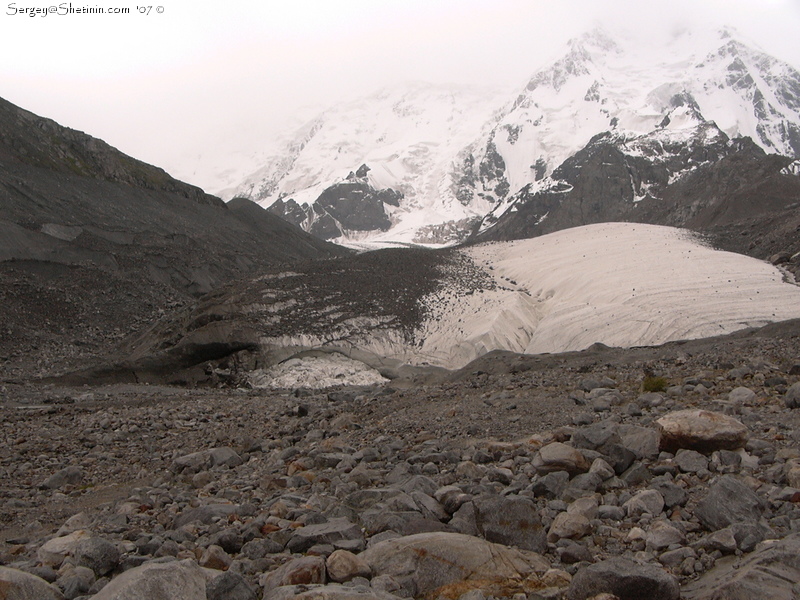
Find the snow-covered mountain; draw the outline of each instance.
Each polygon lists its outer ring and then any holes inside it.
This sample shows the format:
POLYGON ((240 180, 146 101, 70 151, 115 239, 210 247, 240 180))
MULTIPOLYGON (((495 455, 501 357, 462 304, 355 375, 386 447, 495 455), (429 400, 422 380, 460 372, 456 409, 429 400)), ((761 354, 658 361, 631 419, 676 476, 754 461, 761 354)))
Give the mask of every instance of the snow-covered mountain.
POLYGON ((418 84, 383 90, 360 100, 336 106, 324 112, 298 130, 273 158, 239 185, 221 192, 223 198, 245 196, 267 207, 280 201, 282 215, 327 239, 339 238, 343 228, 351 241, 362 237, 387 241, 393 239, 411 241, 419 231, 431 224, 482 217, 492 206, 479 198, 465 204, 456 201, 452 188, 453 158, 474 139, 502 103, 502 93, 489 89, 418 84), (333 184, 343 184, 351 173, 350 182, 335 191, 352 206, 344 207, 346 214, 338 214, 334 222, 320 219, 324 211, 302 210, 303 205, 313 205, 333 184), (362 202, 363 196, 381 190, 392 190, 388 196, 402 201, 378 202, 377 206, 362 202), (363 214, 378 211, 376 215, 351 224, 347 218, 359 209, 363 214), (388 237, 383 231, 390 228, 388 237))
MULTIPOLYGON (((729 29, 707 35, 684 33, 665 46, 646 46, 596 30, 570 42, 564 55, 534 74, 521 91, 500 101, 498 94, 424 86, 386 91, 354 103, 330 109, 301 129, 286 148, 235 189, 224 191, 224 198, 243 194, 324 238, 352 242, 357 240, 443 243, 463 239, 482 217, 481 231, 493 226, 510 208, 522 205, 541 192, 561 194, 576 186, 564 172, 583 168, 576 156, 592 159, 591 147, 627 157, 616 162, 621 169, 637 173, 617 192, 627 205, 664 196, 666 188, 699 167, 712 164, 743 149, 800 158, 800 74, 793 67, 750 46, 729 29), (754 144, 738 141, 741 137, 750 137, 754 144)), ((538 210, 527 219, 545 220, 550 210, 538 210)))

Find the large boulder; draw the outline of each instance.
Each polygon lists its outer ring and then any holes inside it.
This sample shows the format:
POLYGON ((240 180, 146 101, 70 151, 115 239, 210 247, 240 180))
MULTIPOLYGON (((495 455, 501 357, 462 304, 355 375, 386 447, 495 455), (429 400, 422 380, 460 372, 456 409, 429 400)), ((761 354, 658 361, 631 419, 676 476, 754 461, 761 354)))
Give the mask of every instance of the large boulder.
POLYGON ((488 541, 541 553, 545 552, 547 548, 546 534, 536 504, 527 498, 516 496, 483 495, 476 497, 473 501, 478 532, 488 541))
POLYGON ((567 596, 568 600, 584 600, 603 594, 612 594, 620 600, 678 600, 680 596, 680 587, 677 579, 660 568, 650 565, 641 565, 624 558, 614 558, 581 568, 573 577, 567 596))
POLYGON ((327 585, 298 585, 281 587, 265 592, 262 600, 398 600, 397 596, 384 592, 365 587, 352 587, 339 584, 329 584, 327 585))
POLYGON ((72 555, 79 543, 90 538, 92 534, 86 530, 77 530, 67 535, 53 538, 44 543, 37 551, 37 557, 40 562, 46 565, 56 568, 60 567, 66 557, 72 555))
POLYGON ((793 534, 781 540, 764 542, 750 555, 740 558, 731 557, 718 561, 715 567, 699 579, 685 586, 682 597, 686 600, 738 600, 754 598, 763 598, 771 600, 796 600, 800 595, 800 548, 800 534, 793 534))
POLYGON ((705 527, 712 531, 718 530, 738 523, 758 523, 765 509, 765 502, 753 491, 733 475, 723 475, 712 484, 708 492, 699 502, 695 510, 695 515, 705 527))
POLYGON ((5 600, 63 600, 64 596, 57 587, 34 575, 6 567, 0 567, 0 599, 5 600))
POLYGON ((360 541, 364 539, 360 528, 345 518, 335 518, 323 523, 313 524, 297 529, 287 545, 288 550, 295 553, 302 553, 316 544, 336 544, 343 541, 360 541))
POLYGON ((734 450, 744 447, 748 439, 748 430, 746 426, 732 417, 720 413, 696 409, 689 409, 668 414, 656 421, 660 435, 660 448, 671 453, 683 448, 705 453, 709 453, 718 450, 734 450))
POLYGON ((454 586, 464 593, 472 588, 483 589, 496 589, 513 584, 519 586, 521 581, 546 572, 550 566, 548 561, 538 554, 511 548, 462 534, 437 532, 419 534, 382 541, 360 554, 370 566, 375 576, 389 575, 399 583, 405 593, 415 597, 422 596, 436 597, 445 592, 447 587, 454 586))
POLYGON ((206 600, 206 579, 201 568, 193 560, 187 560, 158 563, 151 562, 127 571, 115 578, 97 594, 91 600, 165 600, 206 600))
POLYGON ((533 459, 533 465, 540 474, 544 474, 557 471, 565 471, 572 475, 588 472, 590 465, 582 453, 578 450, 565 444, 558 442, 553 442, 542 447, 533 459))
POLYGON ((259 582, 266 592, 277 587, 305 584, 326 584, 326 572, 325 559, 320 556, 305 556, 288 561, 275 570, 261 575, 259 582))

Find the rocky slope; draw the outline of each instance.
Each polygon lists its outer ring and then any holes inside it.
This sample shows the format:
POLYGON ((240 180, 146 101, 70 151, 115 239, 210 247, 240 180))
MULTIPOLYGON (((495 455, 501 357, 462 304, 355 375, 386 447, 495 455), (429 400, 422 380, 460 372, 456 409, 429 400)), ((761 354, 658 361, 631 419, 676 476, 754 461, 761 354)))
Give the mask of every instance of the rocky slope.
POLYGON ((281 262, 341 255, 346 251, 307 235, 246 200, 227 204, 173 178, 161 170, 123 155, 103 142, 0 100, 0 293, 4 314, 0 348, 4 377, 14 376, 18 365, 37 364, 46 371, 55 361, 105 352, 130 331, 226 281, 281 262))
POLYGON ((17 598, 197 600, 280 598, 515 598, 582 599, 598 597, 634 600, 646 589, 649 598, 719 600, 749 597, 796 598, 800 493, 799 378, 800 327, 797 321, 725 337, 627 350, 598 347, 578 353, 532 356, 493 352, 458 372, 423 384, 407 380, 385 387, 280 391, 220 389, 191 390, 127 385, 69 388, 35 385, 5 385, 2 391, 2 484, 0 488, 0 582, 17 598), (696 412, 689 424, 680 419, 685 410, 696 412))

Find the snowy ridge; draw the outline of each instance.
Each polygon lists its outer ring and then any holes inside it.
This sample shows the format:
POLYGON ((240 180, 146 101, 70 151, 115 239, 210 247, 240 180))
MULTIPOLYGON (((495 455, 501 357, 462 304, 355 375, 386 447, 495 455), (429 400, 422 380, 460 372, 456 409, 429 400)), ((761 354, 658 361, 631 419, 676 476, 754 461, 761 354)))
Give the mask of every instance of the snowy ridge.
MULTIPOLYGON (((595 30, 571 41, 564 55, 534 74, 519 92, 510 96, 489 91, 418 84, 386 90, 354 102, 329 109, 299 131, 264 166, 235 188, 223 191, 224 199, 243 194, 267 207, 280 198, 311 206, 323 192, 365 163, 369 168, 368 182, 375 190, 390 189, 404 194, 398 206, 386 204, 383 209, 392 226, 387 230, 348 231, 335 241, 373 246, 395 243, 440 242, 461 240, 479 219, 491 213, 494 220, 513 205, 513 196, 529 186, 528 195, 538 186, 550 189, 563 183, 549 179, 565 161, 587 146, 598 134, 611 134, 626 155, 667 163, 684 146, 714 145, 746 135, 767 152, 800 157, 800 73, 793 67, 750 46, 730 29, 711 33, 682 33, 667 44, 650 46, 595 30)), ((697 163, 671 171, 668 183, 676 181, 697 163)), ((648 186, 636 189, 635 202, 653 194, 648 186)))
POLYGON ((298 204, 312 204, 327 187, 342 180, 364 163, 370 168, 368 182, 376 189, 392 189, 405 194, 400 208, 386 207, 395 225, 392 237, 374 233, 372 237, 411 242, 416 231, 429 224, 481 216, 490 208, 479 200, 466 207, 457 201, 452 191, 453 158, 473 139, 497 107, 499 95, 495 91, 416 84, 409 87, 386 89, 363 99, 332 108, 301 129, 276 157, 234 189, 224 190, 221 194, 225 199, 240 195, 248 197, 267 207, 280 198, 294 199, 298 204))
MULTIPOLYGON (((505 165, 505 178, 512 193, 549 175, 568 158, 585 146, 598 133, 608 131, 627 139, 645 138, 656 143, 667 136, 671 143, 690 142, 704 124, 714 138, 714 125, 730 138, 749 136, 766 151, 800 157, 800 73, 786 64, 731 38, 732 32, 725 30, 710 38, 685 34, 668 47, 647 50, 621 40, 613 40, 597 29, 571 42, 567 54, 533 76, 524 89, 478 146, 494 148, 505 165)), ((496 201, 503 200, 485 186, 475 192, 492 195, 496 201)), ((480 165, 487 159, 485 152, 475 160, 480 165)), ((635 145, 628 149, 634 156, 638 150, 635 145)))

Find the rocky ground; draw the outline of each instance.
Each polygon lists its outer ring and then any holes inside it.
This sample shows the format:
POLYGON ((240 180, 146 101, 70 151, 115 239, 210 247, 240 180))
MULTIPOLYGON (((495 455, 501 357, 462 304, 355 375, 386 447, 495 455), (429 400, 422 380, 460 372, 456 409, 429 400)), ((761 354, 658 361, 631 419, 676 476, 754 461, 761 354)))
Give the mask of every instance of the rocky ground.
POLYGON ((534 356, 493 353, 446 377, 398 380, 383 388, 334 389, 323 392, 118 385, 80 388, 36 383, 4 383, 0 389, 0 520, 0 578, 14 598, 168 598, 172 599, 345 598, 569 598, 684 598, 799 597, 800 506, 800 385, 800 324, 792 322, 734 336, 629 350, 595 347, 580 353, 534 356), (680 421, 680 410, 712 411, 680 421), (645 378, 660 391, 643 391, 645 378))

